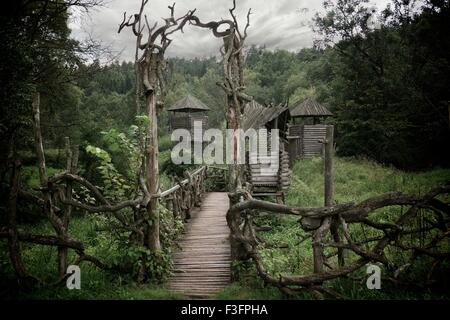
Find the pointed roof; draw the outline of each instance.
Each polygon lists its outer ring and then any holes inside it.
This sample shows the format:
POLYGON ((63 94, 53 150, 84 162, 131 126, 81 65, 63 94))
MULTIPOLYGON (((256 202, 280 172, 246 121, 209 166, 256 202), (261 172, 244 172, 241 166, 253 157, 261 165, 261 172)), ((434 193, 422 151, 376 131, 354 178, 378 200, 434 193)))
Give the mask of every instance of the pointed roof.
POLYGON ((189 94, 183 98, 175 103, 169 108, 168 107, 168 111, 178 111, 183 112, 192 111, 196 112, 203 111, 207 111, 211 109, 205 105, 205 104, 195 97, 189 94))
POLYGON ((277 105, 264 106, 253 100, 245 105, 244 110, 243 120, 241 124, 242 128, 244 131, 250 128, 258 129, 262 127, 274 119, 278 117, 283 113, 288 110, 288 106, 283 104, 277 105))
POLYGON ((291 116, 294 117, 304 117, 325 116, 332 116, 333 114, 324 106, 312 98, 307 98, 307 99, 295 106, 290 112, 291 116))

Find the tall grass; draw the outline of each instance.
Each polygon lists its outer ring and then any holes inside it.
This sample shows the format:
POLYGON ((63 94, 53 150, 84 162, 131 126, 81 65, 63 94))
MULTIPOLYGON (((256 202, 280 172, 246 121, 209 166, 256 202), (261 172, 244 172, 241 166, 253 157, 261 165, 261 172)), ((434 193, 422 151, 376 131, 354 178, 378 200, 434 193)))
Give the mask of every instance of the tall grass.
MULTIPOLYGON (((429 171, 419 172, 404 172, 391 167, 386 167, 372 161, 363 159, 343 158, 334 158, 334 173, 335 201, 339 203, 351 201, 361 201, 367 198, 387 192, 396 191, 418 194, 423 194, 435 186, 450 182, 450 170, 437 168, 429 171)), ((320 157, 297 161, 293 168, 293 173, 291 181, 291 186, 286 196, 287 204, 299 206, 323 206, 324 202, 323 196, 324 192, 323 161, 320 157)))

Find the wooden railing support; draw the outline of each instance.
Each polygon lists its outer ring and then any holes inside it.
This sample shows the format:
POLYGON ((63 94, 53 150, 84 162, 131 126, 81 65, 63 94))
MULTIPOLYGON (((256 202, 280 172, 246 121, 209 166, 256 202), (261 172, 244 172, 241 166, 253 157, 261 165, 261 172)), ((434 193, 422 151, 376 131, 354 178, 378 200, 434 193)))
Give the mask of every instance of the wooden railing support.
MULTIPOLYGON (((326 127, 326 132, 325 141, 323 141, 324 149, 324 202, 325 207, 331 207, 333 203, 334 186, 333 185, 333 139, 334 127, 330 125, 326 127)), ((324 260, 322 243, 327 232, 329 231, 332 224, 332 218, 327 217, 322 220, 321 225, 316 231, 314 231, 312 244, 313 248, 314 270, 315 273, 319 273, 323 271, 323 266, 324 260)), ((335 231, 333 238, 336 234, 336 238, 339 239, 335 225, 331 229, 335 231)))

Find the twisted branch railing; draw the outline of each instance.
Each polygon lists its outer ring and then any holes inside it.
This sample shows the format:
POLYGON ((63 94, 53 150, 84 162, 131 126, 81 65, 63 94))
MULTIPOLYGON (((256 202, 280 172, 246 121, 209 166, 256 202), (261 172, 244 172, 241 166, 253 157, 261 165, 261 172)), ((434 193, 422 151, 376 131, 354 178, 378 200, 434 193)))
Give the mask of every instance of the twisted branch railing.
POLYGON ((290 294, 306 289, 337 297, 341 297, 327 286, 325 282, 341 277, 347 277, 370 262, 382 264, 390 275, 383 278, 401 285, 400 275, 405 273, 422 255, 432 259, 430 273, 426 281, 419 285, 428 286, 433 283, 431 274, 436 267, 450 258, 450 208, 448 196, 450 189, 450 184, 434 189, 422 196, 404 194, 396 192, 386 193, 358 203, 350 203, 338 204, 330 207, 314 208, 293 207, 254 199, 246 190, 229 195, 233 204, 227 214, 227 219, 231 232, 232 255, 234 259, 250 259, 255 263, 258 274, 266 283, 276 286, 286 293, 290 294), (262 258, 258 251, 265 246, 256 235, 253 219, 258 216, 258 211, 287 215, 294 215, 300 217, 299 222, 302 229, 313 233, 311 246, 329 247, 353 253, 353 259, 346 264, 343 257, 334 266, 329 260, 338 253, 324 255, 318 260, 330 270, 303 275, 284 275, 274 276, 267 271, 262 258), (375 210, 392 206, 407 206, 408 210, 398 215, 394 221, 381 223, 372 218, 375 210), (354 238, 349 230, 349 224, 359 224, 383 232, 380 236, 365 239, 361 241, 354 238), (402 265, 396 265, 385 251, 389 247, 405 252, 409 252, 409 261, 402 265), (425 224, 419 228, 414 228, 412 222, 420 216, 421 209, 429 213, 425 224), (408 243, 405 237, 425 236, 426 240, 420 245, 408 243), (340 237, 333 237, 330 231, 333 221, 337 221, 338 225, 336 229, 340 237))
POLYGON ((190 210, 196 206, 200 206, 202 196, 205 191, 204 185, 206 177, 207 167, 203 166, 195 171, 191 174, 187 172, 186 173, 187 178, 178 182, 178 184, 167 190, 161 193, 161 198, 164 199, 166 208, 173 212, 174 217, 178 217, 184 220, 190 218, 190 210))
MULTIPOLYGON (((70 170, 47 177, 45 187, 41 187, 41 192, 49 198, 42 198, 35 194, 19 188, 20 165, 19 161, 14 162, 12 168, 9 203, 9 225, 0 230, 0 239, 8 239, 11 262, 22 286, 31 287, 43 281, 30 274, 23 262, 21 256, 20 242, 24 242, 42 245, 55 246, 64 253, 63 259, 58 258, 59 282, 65 280, 67 265, 67 249, 73 249, 78 256, 72 264, 78 264, 83 261, 87 261, 102 269, 129 272, 124 266, 111 266, 97 258, 85 252, 85 246, 82 241, 70 237, 68 231, 70 215, 75 208, 86 213, 99 213, 114 217, 117 223, 111 223, 104 228, 96 231, 110 231, 117 230, 130 231, 143 241, 142 229, 144 220, 131 220, 120 211, 124 209, 139 210, 148 204, 150 196, 142 191, 133 199, 115 203, 109 202, 99 189, 81 176, 77 175, 72 167, 72 161, 68 160, 71 164, 70 170), (58 228, 56 235, 48 235, 34 234, 17 229, 17 201, 31 203, 41 209, 54 227, 58 228), (71 195, 72 191, 77 185, 87 188, 98 204, 87 204, 73 199, 71 195), (52 215, 47 214, 51 205, 52 215)), ((203 166, 191 173, 186 172, 187 178, 178 182, 178 184, 156 196, 162 204, 174 214, 174 219, 179 218, 184 220, 189 217, 189 213, 192 208, 200 205, 202 196, 205 191, 205 180, 207 176, 207 167, 203 166)))

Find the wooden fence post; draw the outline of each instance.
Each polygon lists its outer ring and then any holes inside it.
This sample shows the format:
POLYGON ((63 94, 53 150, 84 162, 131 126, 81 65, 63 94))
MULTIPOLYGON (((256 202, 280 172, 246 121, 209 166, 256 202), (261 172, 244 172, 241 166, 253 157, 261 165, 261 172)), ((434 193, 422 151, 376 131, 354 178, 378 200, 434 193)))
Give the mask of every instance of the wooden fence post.
MULTIPOLYGON (((334 147, 334 126, 328 125, 326 131, 325 158, 325 194, 324 205, 328 207, 333 205, 334 195, 334 169, 333 165, 334 147)), ((339 217, 333 217, 331 220, 330 231, 332 235, 334 242, 341 243, 341 236, 339 233, 339 217)), ((338 248, 338 263, 340 267, 344 266, 345 262, 344 257, 344 248, 338 248)))
POLYGON ((324 151, 325 149, 324 156, 324 170, 325 186, 325 190, 324 195, 325 193, 324 205, 327 207, 332 206, 334 194, 333 175, 334 177, 333 166, 333 152, 334 154, 333 145, 334 145, 333 140, 334 127, 332 125, 328 125, 326 128, 325 146, 324 151))
MULTIPOLYGON (((334 189, 333 184, 333 132, 334 127, 329 125, 326 129, 326 135, 324 143, 324 175, 325 183, 324 198, 325 206, 332 206, 333 200, 334 189)), ((330 228, 331 223, 331 219, 327 217, 323 219, 320 227, 314 232, 313 237, 313 241, 314 271, 315 273, 319 273, 323 271, 323 249, 322 245, 323 239, 326 233, 330 228)))

